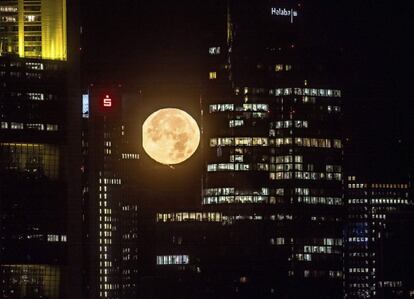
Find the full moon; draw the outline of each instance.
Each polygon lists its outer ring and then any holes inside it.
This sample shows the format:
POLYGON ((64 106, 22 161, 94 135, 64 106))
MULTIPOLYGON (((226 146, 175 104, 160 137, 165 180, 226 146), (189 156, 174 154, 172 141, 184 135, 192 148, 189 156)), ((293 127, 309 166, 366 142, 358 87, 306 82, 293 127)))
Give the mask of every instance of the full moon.
POLYGON ((174 108, 167 108, 158 110, 150 115, 142 125, 143 147, 146 153, 154 160, 162 164, 169 165, 181 163, 189 158, 196 150, 200 141, 200 130, 195 120, 186 112, 182 110, 174 108))

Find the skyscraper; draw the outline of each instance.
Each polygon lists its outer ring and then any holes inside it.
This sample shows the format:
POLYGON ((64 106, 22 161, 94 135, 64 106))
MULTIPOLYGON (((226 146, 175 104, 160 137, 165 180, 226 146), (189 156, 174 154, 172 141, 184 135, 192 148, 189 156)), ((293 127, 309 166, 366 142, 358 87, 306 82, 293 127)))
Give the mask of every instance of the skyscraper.
POLYGON ((133 112, 137 97, 128 98, 120 86, 106 87, 100 87, 90 86, 88 93, 83 95, 82 151, 83 156, 82 171, 82 197, 83 229, 82 233, 83 247, 83 266, 82 289, 84 298, 135 298, 138 266, 137 244, 138 234, 137 216, 138 210, 138 199, 133 189, 135 173, 138 168, 136 164, 139 158, 135 144, 136 140, 128 139, 130 127, 127 127, 128 117, 133 112))
POLYGON ((412 248, 408 235, 404 234, 404 226, 413 222, 413 204, 409 196, 410 184, 406 182, 379 182, 372 179, 363 179, 348 175, 345 196, 346 200, 347 214, 345 234, 345 298, 403 298, 408 296, 412 284, 409 273, 403 269, 412 267, 412 259, 408 259, 406 252, 412 248), (403 262, 399 257, 405 257, 403 262))
POLYGON ((0 178, 0 264, 0 274, 1 296, 6 298, 43 298, 62 298, 64 294, 62 288, 65 278, 67 232, 66 231, 67 175, 68 168, 65 162, 67 155, 65 151, 67 123, 66 112, 67 104, 66 81, 66 1, 0 1, 0 178))
MULTIPOLYGON (((205 168, 202 199, 203 208, 210 212, 219 212, 237 219, 223 245, 226 252, 220 276, 230 282, 238 280, 243 281, 252 295, 260 290, 264 297, 306 298, 340 298, 342 290, 342 148, 341 125, 341 93, 331 71, 330 51, 309 40, 306 30, 306 8, 297 1, 259 1, 227 1, 226 14, 221 19, 221 27, 216 18, 212 19, 205 76, 208 80, 203 96, 203 120, 205 168)), ((242 291, 236 287, 235 293, 242 291)))

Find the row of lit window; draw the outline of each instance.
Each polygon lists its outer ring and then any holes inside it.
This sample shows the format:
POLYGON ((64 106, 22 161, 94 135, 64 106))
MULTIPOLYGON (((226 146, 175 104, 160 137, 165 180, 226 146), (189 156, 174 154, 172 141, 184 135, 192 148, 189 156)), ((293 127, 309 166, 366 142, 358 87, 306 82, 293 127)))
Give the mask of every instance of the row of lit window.
MULTIPOLYGON (((371 255, 367 252, 352 252, 347 255, 350 257, 354 257, 367 258, 371 255)), ((371 253, 372 256, 375 256, 375 253, 371 253)))
MULTIPOLYGON (((246 191, 242 190, 237 190, 233 187, 223 187, 221 188, 210 188, 204 189, 204 195, 208 195, 206 196, 213 195, 247 195, 250 193, 256 195, 269 195, 269 188, 262 188, 255 191, 251 190, 246 191)), ((281 189, 282 191, 278 190, 278 193, 282 192, 283 193, 283 189, 281 189)))
POLYGON ((23 130, 24 129, 32 130, 45 131, 43 130, 50 131, 58 131, 58 125, 56 124, 47 124, 31 123, 23 124, 25 123, 13 122, 6 122, 2 121, 1 123, 0 121, 0 128, 3 129, 23 130))
POLYGON ((25 15, 24 18, 25 23, 28 22, 40 22, 41 20, 41 16, 39 15, 25 15))
MULTIPOLYGON (((270 171, 289 171, 294 169, 299 171, 299 172, 304 170, 304 164, 300 163, 301 162, 293 163, 287 163, 280 162, 275 164, 270 164, 270 168, 269 166, 270 171)), ((326 174, 329 179, 333 176, 329 173, 340 172, 341 172, 342 168, 341 166, 337 165, 326 165, 326 174)), ((307 167, 307 171, 313 171, 315 165, 311 164, 305 164, 307 167)), ((230 156, 230 161, 233 162, 231 158, 232 158, 233 155, 230 156)), ((276 161, 279 158, 279 162, 281 157, 276 157, 276 161)), ((275 160, 274 157, 271 157, 271 160, 275 160)), ((295 156, 298 157, 303 158, 300 156, 295 156)), ((289 156, 284 156, 287 157, 289 156)))
POLYGON ((207 196, 203 198, 203 204, 211 204, 232 203, 260 203, 267 202, 269 198, 268 196, 254 195, 240 195, 236 196, 224 195, 222 196, 207 196))
POLYGON ((122 207, 122 211, 138 211, 138 206, 136 205, 123 205, 122 207))
POLYGON ((182 265, 189 264, 189 256, 187 255, 164 255, 162 256, 157 256, 156 259, 156 264, 159 265, 182 265))
POLYGON ((405 189, 409 188, 409 185, 407 184, 372 184, 371 187, 374 188, 388 188, 401 189, 405 189))
POLYGON ((179 212, 175 213, 158 213, 156 217, 158 223, 159 222, 172 222, 193 221, 202 221, 217 222, 221 222, 222 220, 223 215, 221 213, 209 212, 179 212))
POLYGON ((367 184, 348 184, 348 188, 350 189, 354 189, 356 188, 360 189, 363 188, 367 188, 367 184))
POLYGON ((27 68, 35 70, 43 70, 44 68, 44 64, 39 62, 26 62, 25 64, 27 68))
MULTIPOLYGON (((349 268, 348 271, 350 273, 368 273, 370 272, 370 268, 349 268)), ((373 274, 374 272, 375 274, 376 270, 377 269, 373 268, 371 270, 373 274)))
MULTIPOLYGON (((342 148, 342 141, 339 139, 330 139, 304 138, 300 138, 300 137, 294 139, 296 145, 306 147, 312 147, 329 148, 333 147, 334 148, 342 148)), ((291 144, 291 138, 277 138, 276 141, 276 145, 287 144, 291 144)), ((272 142, 269 143, 272 144, 272 142)))
POLYGON ((323 270, 304 270, 304 277, 307 278, 317 278, 324 277, 327 275, 331 278, 341 278, 342 276, 342 271, 334 270, 325 271, 323 270))
POLYGON ((403 199, 399 198, 400 199, 373 199, 372 198, 371 203, 376 204, 408 204, 408 200, 407 199, 403 199))
POLYGON ((290 94, 299 95, 311 96, 332 97, 341 97, 341 90, 329 89, 303 88, 285 88, 269 89, 261 88, 243 87, 245 88, 236 87, 234 91, 236 95, 239 95, 241 91, 244 95, 251 94, 265 95, 266 94, 279 96, 282 95, 292 95, 290 94))
MULTIPOLYGON (((399 198, 400 199, 372 199, 370 202, 370 203, 375 204, 407 204, 409 203, 407 199, 403 199, 399 198)), ((348 199, 348 204, 368 204, 369 200, 367 199, 348 199)))
MULTIPOLYGON (((380 281, 379 284, 380 287, 388 287, 393 288, 402 287, 403 284, 402 281, 380 281)), ((410 295, 412 292, 411 290, 410 295)))
MULTIPOLYGON (((410 186, 407 184, 371 184, 370 187, 373 188, 392 189, 406 189, 410 186)), ((348 188, 352 189, 357 188, 358 189, 364 188, 368 188, 368 184, 364 183, 356 183, 358 184, 353 183, 352 184, 348 184, 348 188)), ((351 177, 348 177, 348 180, 353 181, 349 179, 351 177)))
POLYGON ((273 221, 292 220, 294 216, 290 215, 281 214, 264 216, 260 215, 223 215, 222 213, 206 212, 178 212, 176 213, 158 213, 156 217, 157 222, 184 222, 188 221, 211 222, 215 222, 232 223, 233 221, 246 220, 261 220, 268 219, 273 221))
POLYGON ((270 95, 280 96, 283 95, 293 95, 291 94, 298 95, 310 96, 331 97, 341 97, 341 90, 326 89, 304 88, 278 88, 276 89, 270 89, 269 92, 270 95))
POLYGON ((32 235, 26 235, 27 239, 34 240, 45 240, 48 242, 66 242, 67 240, 67 236, 65 235, 49 234, 45 235, 41 234, 34 234, 32 235))
POLYGON ((283 172, 273 172, 269 174, 269 178, 272 180, 282 180, 291 179, 296 178, 294 179, 309 180, 334 180, 341 181, 342 177, 342 173, 328 173, 310 172, 306 172, 298 171, 294 172, 290 171, 287 171, 283 172))
POLYGON ((99 219, 100 222, 111 222, 112 220, 113 219, 109 216, 100 216, 99 219))
MULTIPOLYGON (((42 74, 38 73, 26 72, 24 73, 26 77, 26 78, 35 79, 40 79, 42 78, 42 74)), ((10 74, 11 77, 15 77, 17 78, 21 77, 23 73, 14 71, 10 72, 10 74)), ((1 76, 5 76, 6 72, 2 71, 0 74, 1 76)))
POLYGON ((244 125, 244 120, 239 120, 235 119, 237 120, 230 120, 229 123, 229 128, 240 127, 244 125))
POLYGON ((13 22, 13 23, 17 22, 17 17, 13 16, 2 16, 0 19, 1 22, 6 22, 4 23, 13 22))
POLYGON ((18 10, 17 6, 0 6, 0 12, 17 12, 18 10))
MULTIPOLYGON (((278 146, 285 145, 291 145, 293 142, 293 138, 280 138, 270 139, 266 137, 222 137, 218 138, 210 138, 210 147, 223 146, 265 146, 274 145, 278 146)), ((339 139, 333 139, 311 138, 304 138, 298 137, 294 139, 296 145, 305 147, 336 148, 342 148, 342 141, 339 139)))
POLYGON ((252 166, 251 164, 239 163, 221 163, 217 164, 215 163, 213 164, 208 164, 207 166, 207 170, 208 172, 227 171, 248 171, 252 170, 252 166))
POLYGON ((298 202, 302 202, 308 204, 314 204, 333 205, 342 205, 342 198, 336 197, 325 197, 307 196, 298 196, 298 202))
POLYGON ((100 230, 106 230, 111 231, 112 229, 112 224, 110 223, 103 223, 105 224, 100 223, 99 226, 100 230))
POLYGON ((110 215, 112 214, 112 210, 108 208, 103 208, 105 209, 99 209, 99 213, 105 215, 110 215))
POLYGON ((108 230, 108 231, 103 230, 99 232, 99 236, 102 237, 108 237, 108 238, 112 237, 112 232, 108 230))
POLYGON ((367 237, 349 237, 348 240, 348 242, 354 242, 358 243, 360 242, 365 243, 369 241, 369 238, 367 237))
POLYGON ((112 266, 112 262, 110 261, 106 261, 102 262, 101 260, 100 265, 100 267, 111 268, 112 266))
POLYGON ((45 98, 43 93, 27 93, 28 97, 30 100, 43 101, 45 98))
POLYGON ((276 71, 274 72, 288 71, 292 70, 292 65, 276 64, 274 70, 276 71))
MULTIPOLYGON (((295 129, 296 128, 308 128, 308 121, 294 120, 296 121, 291 120, 287 120, 285 121, 278 121, 271 123, 271 128, 279 129, 284 128, 292 128, 294 124, 295 129)), ((274 136, 274 129, 273 131, 271 130, 272 133, 268 134, 271 136, 274 136)))
POLYGON ((99 184, 100 184, 104 183, 102 184, 114 185, 118 185, 122 184, 122 183, 121 179, 111 178, 100 178, 99 180, 99 184))
POLYGON ((208 196, 203 198, 203 204, 209 204, 230 203, 267 203, 272 204, 283 203, 284 201, 281 197, 275 196, 259 196, 257 197, 253 196, 250 198, 242 198, 245 200, 241 201, 236 201, 236 199, 232 196, 217 196, 219 197, 212 196, 208 196))
POLYGON ((47 241, 50 242, 66 242, 67 240, 67 239, 66 235, 55 235, 51 234, 53 235, 47 235, 47 241))
POLYGON ((295 254, 295 259, 299 261, 312 261, 312 255, 310 254, 295 254))
POLYGON ((258 163, 254 164, 244 163, 214 163, 212 164, 207 164, 207 171, 210 172, 233 171, 277 171, 275 172, 271 172, 269 176, 271 180, 295 179, 312 180, 333 180, 342 181, 342 173, 326 172, 317 172, 301 171, 304 165, 300 164, 276 164, 258 163), (295 165, 296 171, 293 172, 293 165, 295 165))
POLYGON ((131 160, 135 160, 139 159, 139 154, 131 153, 122 153, 122 159, 131 160))
POLYGON ((221 138, 211 138, 210 141, 210 147, 221 146, 267 146, 268 144, 268 138, 262 137, 223 137, 221 138))
POLYGON ((375 288, 375 284, 361 283, 352 283, 347 285, 349 286, 347 287, 353 288, 362 289, 366 288, 367 289, 375 288))
POLYGON ((305 245, 303 251, 305 253, 313 253, 326 254, 330 254, 341 253, 337 250, 333 250, 332 246, 317 246, 305 245))
POLYGON ((229 104, 215 104, 209 105, 209 111, 210 113, 217 112, 234 111, 247 112, 269 112, 269 105, 267 104, 247 103, 241 105, 229 104))
POLYGON ((298 156, 286 155, 284 156, 274 156, 270 157, 270 162, 273 163, 292 163, 294 159, 295 163, 302 163, 303 161, 303 156, 298 156))

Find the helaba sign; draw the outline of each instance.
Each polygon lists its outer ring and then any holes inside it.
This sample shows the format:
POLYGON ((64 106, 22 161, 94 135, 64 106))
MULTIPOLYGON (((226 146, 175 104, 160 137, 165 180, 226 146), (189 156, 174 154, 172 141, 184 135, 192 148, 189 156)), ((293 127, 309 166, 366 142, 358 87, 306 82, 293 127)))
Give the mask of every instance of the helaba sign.
POLYGON ((293 18, 298 16, 298 12, 297 11, 293 9, 279 8, 272 7, 271 10, 271 15, 278 16, 283 16, 290 17, 291 21, 292 24, 294 20, 295 19, 293 18))

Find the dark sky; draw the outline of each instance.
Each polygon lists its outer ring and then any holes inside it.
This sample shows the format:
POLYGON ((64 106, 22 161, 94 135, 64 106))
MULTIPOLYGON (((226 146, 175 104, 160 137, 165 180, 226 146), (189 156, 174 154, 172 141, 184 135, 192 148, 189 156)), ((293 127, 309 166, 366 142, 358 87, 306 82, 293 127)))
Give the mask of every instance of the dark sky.
MULTIPOLYGON (((338 62, 342 67, 339 75, 344 83, 345 134, 349 141, 347 160, 352 169, 371 172, 384 176, 406 173, 414 165, 413 112, 414 105, 409 91, 412 84, 411 58, 412 48, 412 10, 408 7, 409 3, 373 0, 345 1, 310 0, 305 3, 309 20, 308 24, 315 39, 319 39, 334 49, 342 49, 338 62)), ((139 86, 152 85, 166 88, 184 86, 189 89, 197 90, 200 76, 200 58, 197 54, 202 46, 203 33, 201 24, 204 18, 215 18, 207 13, 206 7, 219 0, 144 1, 138 0, 89 0, 84 3, 83 14, 84 34, 83 39, 84 69, 88 75, 86 81, 118 81, 126 84, 139 86)))

